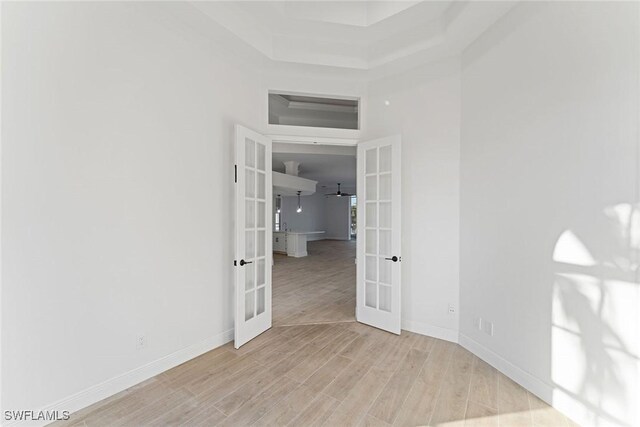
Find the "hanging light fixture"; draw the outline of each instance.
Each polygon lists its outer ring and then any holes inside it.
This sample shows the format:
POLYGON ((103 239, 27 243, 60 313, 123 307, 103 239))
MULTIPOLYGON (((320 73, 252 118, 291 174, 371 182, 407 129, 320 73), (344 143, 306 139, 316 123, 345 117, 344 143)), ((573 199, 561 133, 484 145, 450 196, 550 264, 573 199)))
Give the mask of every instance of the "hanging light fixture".
POLYGON ((281 196, 279 193, 276 198, 276 213, 281 213, 281 207, 282 201, 281 196))
POLYGON ((298 203, 298 205, 296 211, 297 213, 301 213, 302 212, 301 199, 301 191, 297 191, 298 203))

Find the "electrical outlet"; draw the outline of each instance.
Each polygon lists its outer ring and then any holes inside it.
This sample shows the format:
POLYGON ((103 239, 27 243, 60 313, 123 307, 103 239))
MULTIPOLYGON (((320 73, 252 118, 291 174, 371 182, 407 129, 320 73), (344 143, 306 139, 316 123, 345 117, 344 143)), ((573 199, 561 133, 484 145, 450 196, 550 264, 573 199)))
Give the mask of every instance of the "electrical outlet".
POLYGON ((448 313, 451 314, 455 314, 456 310, 455 311, 455 306, 453 304, 449 304, 448 309, 448 313))
POLYGON ((145 347, 146 347, 146 337, 144 336, 140 336, 136 337, 136 349, 139 350, 145 347))
POLYGON ((476 323, 477 329, 481 331, 482 329, 483 321, 484 320, 480 317, 476 319, 476 323))

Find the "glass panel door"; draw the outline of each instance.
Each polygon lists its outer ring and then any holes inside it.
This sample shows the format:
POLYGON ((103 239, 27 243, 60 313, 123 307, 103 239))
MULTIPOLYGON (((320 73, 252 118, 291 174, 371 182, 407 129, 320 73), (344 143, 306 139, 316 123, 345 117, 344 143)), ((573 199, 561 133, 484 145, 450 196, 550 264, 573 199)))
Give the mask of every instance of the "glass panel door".
POLYGON ((272 249, 271 214, 272 208, 271 139, 240 126, 236 126, 236 140, 235 144, 236 154, 236 220, 235 295, 236 307, 234 332, 235 336, 234 344, 237 348, 271 327, 271 265, 272 249))
POLYGON ((358 144, 358 221, 357 320, 394 333, 400 334, 401 257, 400 188, 400 136, 395 136, 358 144))

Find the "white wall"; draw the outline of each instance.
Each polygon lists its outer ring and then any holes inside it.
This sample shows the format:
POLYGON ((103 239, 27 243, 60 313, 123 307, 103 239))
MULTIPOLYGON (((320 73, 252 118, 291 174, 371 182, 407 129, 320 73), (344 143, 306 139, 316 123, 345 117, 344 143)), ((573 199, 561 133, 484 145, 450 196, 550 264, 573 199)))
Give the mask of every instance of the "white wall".
POLYGON ((351 236, 351 226, 350 197, 340 197, 328 196, 325 200, 326 239, 345 240, 350 240, 351 236))
POLYGON ((457 59, 422 67, 406 74, 371 83, 368 88, 365 117, 368 124, 364 140, 398 133, 402 135, 402 230, 403 328, 452 340, 457 340, 458 315, 448 313, 448 304, 458 305, 459 191, 460 69, 457 59))
MULTIPOLYGON (((326 229, 325 205, 325 198, 323 194, 317 192, 312 195, 301 197, 301 204, 304 210, 299 213, 296 212, 297 206, 297 197, 293 196, 287 196, 283 197, 281 213, 281 225, 284 229, 284 222, 286 222, 286 228, 291 231, 322 231, 326 229)), ((307 240, 320 240, 324 239, 324 235, 310 235, 307 240)))
MULTIPOLYGON (((232 152, 233 124, 237 122, 256 128, 260 113, 258 79, 248 73, 255 67, 242 66, 219 46, 233 47, 215 34, 204 34, 190 29, 201 21, 188 5, 160 3, 2 3, 2 249, 2 409, 38 409, 138 368, 137 374, 94 388, 92 397, 104 397, 129 381, 167 368, 166 364, 218 345, 232 336, 231 228, 232 152), (137 335, 146 336, 147 348, 135 350, 137 335)), ((90 403, 81 397, 59 409, 90 403)))
POLYGON ((462 79, 461 212, 461 341, 585 425, 638 425, 638 356, 640 352, 640 287, 637 273, 640 236, 638 142, 639 47, 639 4, 634 2, 522 3, 464 53, 462 79), (474 326, 478 316, 494 323, 494 336, 485 335, 474 326))
POLYGON ((287 196, 283 197, 281 212, 282 218, 281 227, 285 227, 284 223, 286 222, 286 229, 293 231, 325 231, 325 234, 308 236, 309 241, 328 239, 350 240, 350 215, 349 198, 327 197, 322 192, 317 192, 312 195, 300 197, 303 210, 300 214, 296 212, 297 206, 297 197, 293 196, 287 196))

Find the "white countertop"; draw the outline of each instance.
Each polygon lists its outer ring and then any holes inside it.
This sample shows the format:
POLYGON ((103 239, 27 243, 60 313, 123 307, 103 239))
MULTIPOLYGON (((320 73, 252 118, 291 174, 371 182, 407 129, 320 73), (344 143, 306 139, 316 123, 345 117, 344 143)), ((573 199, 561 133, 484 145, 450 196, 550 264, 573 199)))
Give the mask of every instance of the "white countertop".
POLYGON ((311 231, 303 232, 283 231, 274 231, 274 233, 283 233, 295 235, 300 235, 319 234, 323 234, 326 232, 324 231, 311 231))

